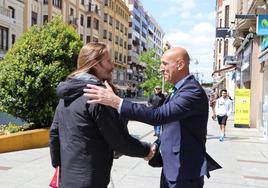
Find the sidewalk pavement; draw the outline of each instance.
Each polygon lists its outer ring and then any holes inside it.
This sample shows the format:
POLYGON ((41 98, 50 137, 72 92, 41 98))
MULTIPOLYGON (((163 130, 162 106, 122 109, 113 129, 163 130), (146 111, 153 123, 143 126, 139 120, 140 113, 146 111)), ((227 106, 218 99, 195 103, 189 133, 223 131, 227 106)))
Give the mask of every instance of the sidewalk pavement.
MULTIPOLYGON (((257 129, 237 128, 233 128, 233 119, 231 116, 228 121, 226 138, 223 142, 219 142, 219 128, 216 121, 209 119, 208 128, 207 151, 213 158, 223 166, 223 169, 211 172, 211 179, 205 178, 205 188, 268 188, 268 142, 261 139, 261 134, 257 129)), ((0 187, 9 188, 47 188, 54 171, 50 163, 49 148, 41 148, 0 154, 0 187)), ((114 161, 112 172, 112 180, 109 188, 158 188, 159 185, 161 169, 148 166, 146 161, 142 159, 124 156, 114 161)), ((130 134, 144 141, 152 142, 156 139, 153 136, 153 127, 142 123, 131 121, 129 125, 130 134)))

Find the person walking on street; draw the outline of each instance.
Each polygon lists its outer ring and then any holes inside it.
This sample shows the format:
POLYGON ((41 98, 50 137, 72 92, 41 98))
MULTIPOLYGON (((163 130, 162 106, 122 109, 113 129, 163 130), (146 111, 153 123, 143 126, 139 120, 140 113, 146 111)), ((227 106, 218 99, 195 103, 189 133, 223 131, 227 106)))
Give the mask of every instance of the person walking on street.
POLYGON ((106 45, 102 43, 87 43, 80 51, 77 64, 78 69, 69 75, 66 80, 58 85, 57 93, 60 98, 50 130, 50 150, 52 167, 60 167, 60 187, 67 188, 107 188, 110 180, 110 173, 113 161, 113 149, 124 154, 135 157, 146 157, 151 158, 153 154, 153 149, 150 145, 135 138, 129 135, 125 128, 127 123, 123 118, 119 118, 117 111, 110 107, 96 104, 87 104, 87 99, 83 94, 83 90, 87 84, 97 85, 104 87, 101 82, 104 80, 111 81, 112 77, 113 64, 112 64, 109 51, 106 45))
POLYGON ((145 105, 135 103, 122 99, 114 94, 108 83, 105 81, 106 89, 92 85, 88 85, 84 95, 89 98, 88 103, 98 103, 110 106, 118 110, 120 117, 123 117, 153 125, 162 123, 163 131, 160 137, 161 143, 160 148, 163 161, 163 165, 160 182, 160 188, 203 188, 205 175, 209 176, 209 170, 220 168, 215 166, 217 164, 206 152, 206 143, 208 112, 209 107, 207 95, 204 90, 194 76, 189 73, 189 66, 190 58, 186 50, 180 47, 168 49, 161 58, 160 70, 166 81, 174 85, 173 93, 167 97, 163 105, 157 108, 150 108, 145 105))
MULTIPOLYGON (((149 97, 148 102, 148 106, 154 108, 156 108, 160 106, 164 103, 165 99, 165 98, 164 94, 161 91, 161 87, 157 85, 154 89, 154 93, 149 97)), ((155 125, 154 128, 154 136, 155 136, 159 137, 160 135, 161 129, 161 125, 155 125)))
POLYGON ((209 102, 209 106, 210 106, 212 110, 212 115, 213 113, 212 118, 214 120, 218 119, 216 117, 216 110, 215 112, 216 102, 218 97, 217 93, 213 93, 210 95, 209 102))
POLYGON ((216 100, 215 111, 217 117, 218 123, 220 127, 220 136, 219 140, 222 141, 223 141, 225 136, 226 124, 227 120, 230 115, 232 111, 232 102, 229 98, 227 94, 227 90, 225 89, 224 89, 220 91, 221 97, 216 100))

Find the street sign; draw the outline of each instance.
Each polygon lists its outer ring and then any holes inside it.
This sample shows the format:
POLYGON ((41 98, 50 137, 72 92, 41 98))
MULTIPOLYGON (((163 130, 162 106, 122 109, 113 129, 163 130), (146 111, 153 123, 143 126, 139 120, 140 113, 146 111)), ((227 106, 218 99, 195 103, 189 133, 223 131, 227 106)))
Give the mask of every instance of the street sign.
POLYGON ((249 127, 250 125, 250 89, 236 89, 235 92, 235 109, 234 126, 237 127, 249 127))
POLYGON ((256 19, 256 15, 252 15, 248 14, 244 15, 240 14, 236 14, 235 17, 237 19, 256 19))

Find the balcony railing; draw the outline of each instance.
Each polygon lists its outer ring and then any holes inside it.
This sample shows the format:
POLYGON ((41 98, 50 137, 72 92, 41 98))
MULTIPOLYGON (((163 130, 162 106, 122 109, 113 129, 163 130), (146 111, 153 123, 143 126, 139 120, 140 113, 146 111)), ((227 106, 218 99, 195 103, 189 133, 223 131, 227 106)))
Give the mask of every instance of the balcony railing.
POLYGON ((10 9, 0 6, 0 14, 4 15, 5 16, 10 17, 11 13, 10 9))

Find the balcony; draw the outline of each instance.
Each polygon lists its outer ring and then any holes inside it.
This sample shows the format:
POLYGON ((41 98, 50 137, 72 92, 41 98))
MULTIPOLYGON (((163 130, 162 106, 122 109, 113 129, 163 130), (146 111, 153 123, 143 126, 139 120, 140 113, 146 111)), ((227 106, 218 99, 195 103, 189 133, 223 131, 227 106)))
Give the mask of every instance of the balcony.
POLYGON ((78 25, 78 24, 77 21, 78 23, 78 18, 77 18, 73 16, 69 16, 69 24, 75 27, 79 26, 78 25))
POLYGON ((226 28, 221 27, 217 27, 216 30, 216 38, 222 38, 223 39, 232 37, 231 36, 231 31, 229 27, 224 27, 226 28))
POLYGON ((10 9, 0 6, 0 14, 7 17, 11 17, 11 13, 10 9))

